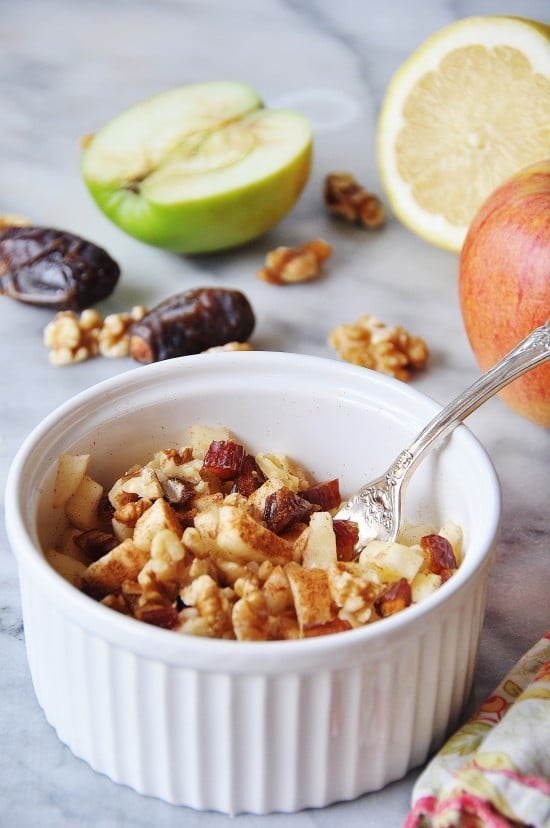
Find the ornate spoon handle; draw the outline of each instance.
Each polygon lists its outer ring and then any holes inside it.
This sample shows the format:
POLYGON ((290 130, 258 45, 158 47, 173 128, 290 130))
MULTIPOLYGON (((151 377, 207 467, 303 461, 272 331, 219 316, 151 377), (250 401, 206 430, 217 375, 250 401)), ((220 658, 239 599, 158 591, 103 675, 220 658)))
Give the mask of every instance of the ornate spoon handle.
POLYGON ((427 449, 437 440, 441 440, 462 421, 493 395, 521 375, 550 359, 550 317, 546 324, 534 330, 500 361, 446 406, 432 419, 407 448, 398 457, 388 471, 388 479, 403 479, 409 475, 422 459, 427 449))

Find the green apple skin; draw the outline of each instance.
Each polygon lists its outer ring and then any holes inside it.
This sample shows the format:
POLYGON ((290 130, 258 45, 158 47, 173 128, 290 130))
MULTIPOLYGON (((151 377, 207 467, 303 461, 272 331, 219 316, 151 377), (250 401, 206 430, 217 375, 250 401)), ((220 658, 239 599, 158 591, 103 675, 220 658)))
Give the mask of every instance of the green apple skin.
MULTIPOLYGON (((486 199, 471 223, 460 255, 459 268, 459 300, 465 328, 475 357, 481 369, 485 372, 535 328, 546 323, 550 315, 550 158, 524 168, 502 184, 486 199)), ((517 414, 550 429, 550 362, 534 369, 516 380, 500 392, 500 397, 517 414)))
POLYGON ((214 252, 242 245, 262 235, 284 218, 297 201, 309 178, 312 161, 312 143, 309 143, 289 164, 268 176, 235 190, 198 200, 167 205, 153 203, 134 193, 101 183, 86 179, 88 189, 99 208, 112 222, 134 238, 153 246, 179 253, 194 254, 214 252))
POLYGON ((311 125, 305 117, 293 111, 265 109, 257 92, 245 84, 227 81, 193 84, 167 91, 135 105, 112 120, 93 137, 82 155, 81 173, 88 190, 98 206, 111 221, 131 236, 153 246, 186 254, 208 253, 242 245, 263 234, 282 219, 296 203, 310 175, 312 162, 313 139, 311 125))

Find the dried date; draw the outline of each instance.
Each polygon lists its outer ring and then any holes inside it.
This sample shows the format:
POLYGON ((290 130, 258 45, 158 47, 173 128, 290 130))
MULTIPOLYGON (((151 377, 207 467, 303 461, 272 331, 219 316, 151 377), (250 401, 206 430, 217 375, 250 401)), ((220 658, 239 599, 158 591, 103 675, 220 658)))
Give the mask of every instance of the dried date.
POLYGON ((120 274, 120 268, 104 249, 78 236, 58 229, 32 226, 26 227, 10 226, 0 231, 0 293, 24 303, 60 310, 83 310, 108 297, 114 290, 120 274))
POLYGON ((314 505, 304 498, 288 489, 287 487, 284 487, 272 493, 266 497, 263 517, 266 524, 269 529, 277 534, 279 534, 289 527, 294 522, 307 519, 315 509, 314 505))
POLYGON ((406 578, 401 578, 400 580, 389 585, 383 594, 375 603, 375 608, 379 615, 383 617, 387 617, 396 613, 410 606, 412 602, 412 592, 411 587, 406 578))
POLYGON ((333 521, 333 525, 336 541, 337 560, 347 562, 352 561, 357 555, 356 546, 359 539, 359 528, 357 523, 347 520, 337 519, 333 521))
POLYGON ((435 534, 431 534, 422 537, 420 543, 423 550, 427 556, 428 569, 433 573, 448 577, 447 570, 454 571, 458 566, 453 549, 449 541, 442 536, 435 534))
POLYGON ((146 623, 166 629, 173 629, 178 625, 180 620, 178 611, 175 607, 169 606, 161 606, 159 607, 151 607, 137 608, 135 613, 137 618, 146 623))
POLYGON ((254 456, 250 454, 245 454, 239 474, 235 477, 234 484, 231 491, 239 493, 245 497, 249 497, 253 491, 257 490, 267 479, 257 464, 254 456))
POLYGON ((141 363, 150 363, 180 356, 200 353, 211 347, 219 346, 234 341, 245 342, 252 333, 255 323, 254 313, 248 300, 240 291, 220 288, 199 288, 186 291, 168 298, 155 307, 140 320, 133 324, 130 331, 130 355, 141 363))
POLYGON ((240 473, 245 455, 245 451, 243 446, 227 439, 219 441, 212 441, 205 455, 203 462, 203 470, 215 475, 221 480, 228 480, 233 479, 240 473))
POLYGON ((323 510, 328 511, 337 507, 341 504, 341 498, 338 479, 334 479, 324 482, 318 483, 299 493, 304 497, 311 502, 320 506, 323 510))
POLYGON ((74 544, 87 555, 91 561, 95 561, 113 549, 119 542, 115 536, 97 529, 89 529, 74 537, 74 544))

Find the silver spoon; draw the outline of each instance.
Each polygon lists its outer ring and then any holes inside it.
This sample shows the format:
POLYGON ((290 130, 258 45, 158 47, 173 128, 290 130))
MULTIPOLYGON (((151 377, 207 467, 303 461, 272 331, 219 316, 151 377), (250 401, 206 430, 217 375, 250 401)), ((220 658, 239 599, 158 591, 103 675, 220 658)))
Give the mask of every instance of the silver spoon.
POLYGON ((518 377, 550 359, 550 317, 546 324, 534 330, 492 368, 441 410, 423 429, 407 448, 402 451, 384 474, 365 485, 334 515, 335 519, 348 519, 358 524, 359 534, 356 551, 360 551, 368 541, 375 539, 392 541, 396 539, 402 526, 404 495, 407 483, 428 450, 445 437, 468 416, 497 392, 518 377))

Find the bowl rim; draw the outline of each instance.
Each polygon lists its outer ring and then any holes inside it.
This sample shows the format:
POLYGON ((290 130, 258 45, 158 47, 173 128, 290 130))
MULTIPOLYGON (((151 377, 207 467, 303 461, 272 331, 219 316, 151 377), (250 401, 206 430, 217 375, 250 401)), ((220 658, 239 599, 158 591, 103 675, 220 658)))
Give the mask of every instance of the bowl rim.
POLYGON ((278 673, 282 663, 287 670, 303 672, 323 664, 348 664, 351 657, 364 657, 365 651, 383 653, 390 643, 406 646, 407 628, 413 627, 419 632, 428 629, 445 604, 461 600, 461 592, 493 564, 501 520, 501 495, 500 484, 491 459, 475 435, 463 423, 454 430, 453 439, 460 441, 467 450, 478 456, 485 473, 493 507, 478 543, 481 547, 474 562, 466 556, 456 575, 424 602, 374 624, 336 634, 288 641, 239 641, 179 635, 123 615, 97 602, 74 587, 55 571, 36 544, 20 510, 22 479, 34 450, 42 446, 50 430, 64 418, 75 417, 84 406, 104 393, 120 400, 131 386, 135 386, 134 393, 155 377, 161 378, 179 371, 224 368, 250 363, 280 371, 284 363, 309 370, 336 371, 339 378, 364 379, 374 387, 389 388, 415 401, 430 418, 443 407, 421 391, 374 371, 323 357, 272 351, 254 351, 188 356, 137 367, 88 387, 56 407, 28 434, 19 448, 9 468, 5 493, 5 515, 8 538, 22 578, 23 571, 50 599, 60 612, 82 628, 128 651, 167 663, 204 670, 237 673, 278 673))

